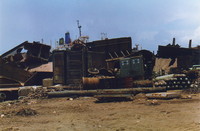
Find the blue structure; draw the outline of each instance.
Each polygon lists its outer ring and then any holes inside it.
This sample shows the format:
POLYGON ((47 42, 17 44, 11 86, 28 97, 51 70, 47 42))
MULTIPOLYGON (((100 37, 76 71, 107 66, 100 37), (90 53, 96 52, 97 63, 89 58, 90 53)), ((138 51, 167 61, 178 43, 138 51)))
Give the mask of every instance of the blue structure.
POLYGON ((69 44, 71 41, 70 37, 70 33, 68 32, 66 33, 65 34, 65 44, 69 44))

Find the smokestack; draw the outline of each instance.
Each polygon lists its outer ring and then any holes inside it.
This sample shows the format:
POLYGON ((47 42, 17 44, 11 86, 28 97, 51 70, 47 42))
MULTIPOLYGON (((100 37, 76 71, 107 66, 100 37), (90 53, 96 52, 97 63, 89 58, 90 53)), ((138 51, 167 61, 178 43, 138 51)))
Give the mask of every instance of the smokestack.
POLYGON ((173 38, 173 40, 172 45, 175 46, 175 38, 173 38))
POLYGON ((139 44, 134 45, 136 46, 136 50, 138 50, 139 44))
POLYGON ((191 48, 192 46, 192 40, 193 39, 189 40, 189 47, 187 48, 191 48))

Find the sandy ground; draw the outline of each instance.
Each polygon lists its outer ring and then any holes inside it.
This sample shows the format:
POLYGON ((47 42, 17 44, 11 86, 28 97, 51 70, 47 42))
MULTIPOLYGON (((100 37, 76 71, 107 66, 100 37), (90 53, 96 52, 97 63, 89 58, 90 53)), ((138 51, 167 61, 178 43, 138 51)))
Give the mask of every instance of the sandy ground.
POLYGON ((83 97, 71 100, 64 98, 57 98, 34 100, 29 100, 26 102, 18 101, 20 102, 4 102, 0 103, 0 130, 5 131, 200 131, 200 94, 193 94, 191 99, 183 99, 161 100, 156 101, 156 105, 152 105, 152 100, 147 100, 143 98, 138 98, 132 101, 124 102, 96 103, 96 99, 91 97, 83 97), (29 116, 24 116, 16 115, 16 112, 23 108, 29 108, 35 110, 37 113, 37 115, 29 116))

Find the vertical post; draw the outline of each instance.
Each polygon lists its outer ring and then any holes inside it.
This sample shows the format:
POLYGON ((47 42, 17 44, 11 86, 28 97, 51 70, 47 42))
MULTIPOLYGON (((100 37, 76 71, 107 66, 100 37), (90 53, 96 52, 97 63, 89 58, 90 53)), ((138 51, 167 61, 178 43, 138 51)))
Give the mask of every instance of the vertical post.
POLYGON ((191 48, 192 46, 192 39, 190 39, 189 42, 189 47, 187 48, 191 48))
POLYGON ((175 46, 175 38, 173 38, 173 40, 172 45, 175 46))
POLYGON ((79 20, 77 20, 77 24, 79 29, 79 35, 81 38, 81 26, 79 24, 79 20))

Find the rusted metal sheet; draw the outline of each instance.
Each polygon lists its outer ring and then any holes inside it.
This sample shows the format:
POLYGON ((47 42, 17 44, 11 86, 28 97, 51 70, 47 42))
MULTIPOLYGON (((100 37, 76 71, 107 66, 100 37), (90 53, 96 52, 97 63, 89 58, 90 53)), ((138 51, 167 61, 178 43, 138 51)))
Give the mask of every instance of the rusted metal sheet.
MULTIPOLYGON (((186 56, 178 56, 177 61, 177 67, 180 67, 184 69, 187 69, 193 67, 191 66, 197 64, 195 63, 192 55, 188 55, 186 56)), ((199 56, 200 58, 200 55, 199 56)))
POLYGON ((42 44, 38 42, 35 42, 31 43, 27 41, 26 41, 22 43, 10 50, 1 55, 0 58, 1 58, 8 63, 12 63, 16 65, 18 67, 25 69, 29 68, 34 67, 37 65, 40 65, 44 63, 48 62, 50 55, 50 51, 51 47, 48 45, 42 44))
POLYGON ((30 72, 53 72, 53 63, 52 62, 48 62, 48 63, 40 65, 36 67, 34 67, 28 70, 30 72))
POLYGON ((65 74, 66 71, 65 69, 66 67, 66 58, 65 58, 66 56, 65 51, 54 51, 53 54, 53 80, 55 84, 62 84, 66 83, 65 76, 66 72, 65 74))
POLYGON ((120 86, 122 85, 116 85, 119 83, 117 83, 118 81, 116 80, 119 80, 113 77, 108 77, 108 76, 106 77, 83 77, 83 89, 87 90, 102 89, 114 89, 119 87, 120 86))
POLYGON ((53 68, 54 76, 53 76, 55 85, 56 84, 64 84, 62 85, 70 84, 74 84, 79 85, 81 82, 83 77, 88 75, 88 69, 91 68, 96 68, 100 69, 104 67, 105 67, 105 57, 104 53, 87 51, 88 50, 80 50, 78 51, 54 51, 53 54, 53 68))
POLYGON ((43 83, 43 79, 48 78, 52 78, 53 76, 53 72, 34 72, 32 76, 26 81, 24 85, 26 86, 35 85, 42 85, 43 83))
POLYGON ((82 78, 85 74, 86 69, 85 68, 85 59, 84 52, 82 51, 54 51, 53 54, 53 60, 54 82, 56 84, 69 84, 74 83, 82 78))
POLYGON ((87 58, 88 70, 90 68, 94 68, 99 69, 106 68, 106 64, 105 59, 106 55, 105 57, 105 53, 101 52, 87 51, 87 58))
POLYGON ((66 83, 69 84, 80 84, 81 82, 82 77, 86 75, 86 54, 84 50, 80 51, 75 51, 65 52, 67 53, 66 56, 66 81, 67 79, 66 83))
POLYGON ((29 72, 17 67, 12 65, 12 64, 7 63, 5 64, 0 64, 0 76, 2 76, 6 78, 8 78, 12 80, 14 80, 18 82, 23 85, 32 75, 33 74, 29 72))
POLYGON ((119 57, 123 57, 130 54, 127 53, 128 50, 129 52, 132 48, 132 42, 131 37, 123 37, 125 38, 120 38, 110 39, 95 41, 87 43, 86 44, 86 45, 90 51, 99 52, 104 52, 106 55, 106 59, 114 58, 119 57))
POLYGON ((159 46, 158 48, 157 57, 162 58, 170 58, 175 60, 177 57, 177 64, 178 68, 186 69, 192 66, 192 65, 199 64, 200 64, 200 49, 198 48, 182 48, 178 45, 170 45, 170 44, 166 46, 159 46))
MULTIPOLYGON (((36 77, 34 72, 30 72, 26 70, 37 67, 42 65, 43 64, 48 62, 49 61, 50 53, 50 46, 42 44, 38 42, 35 42, 31 43, 27 41, 26 41, 6 52, 0 56, 0 76, 1 76, 7 79, 13 80, 20 84, 20 85, 24 85, 28 83, 31 84, 36 85, 40 77, 39 75, 37 81, 35 78, 36 77), (34 78, 36 81, 31 80, 34 78), (32 82, 32 83, 29 82, 33 81, 32 82)), ((8 82, 7 83, 0 81, 0 84, 5 84, 9 85, 10 83, 11 85, 14 83, 6 81, 8 82)))

